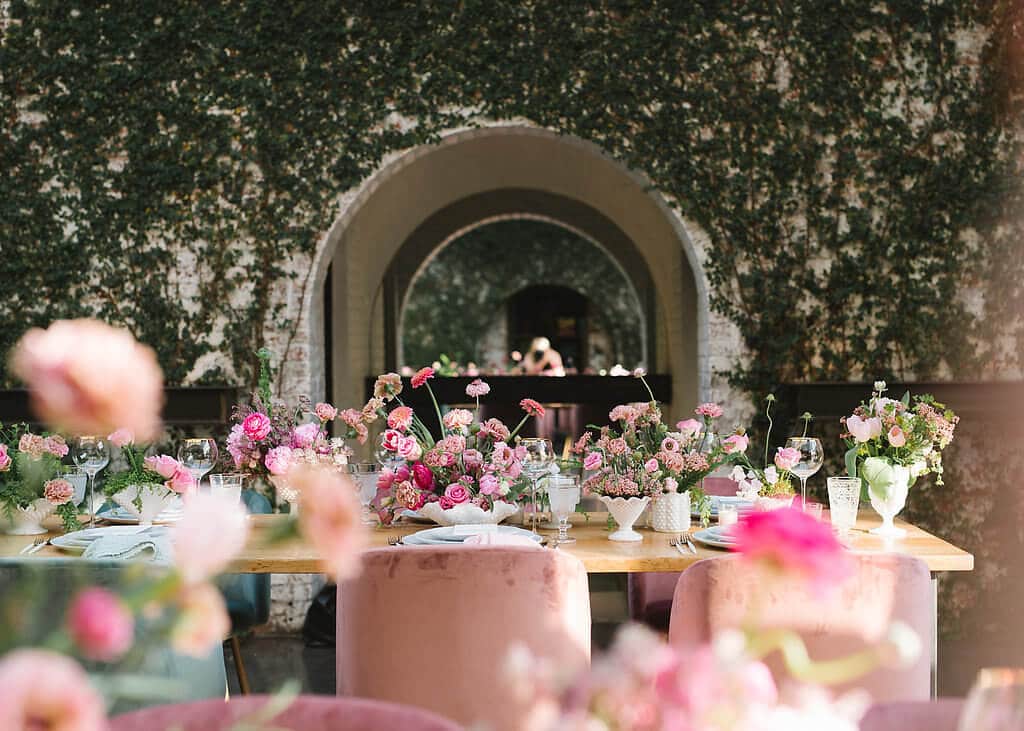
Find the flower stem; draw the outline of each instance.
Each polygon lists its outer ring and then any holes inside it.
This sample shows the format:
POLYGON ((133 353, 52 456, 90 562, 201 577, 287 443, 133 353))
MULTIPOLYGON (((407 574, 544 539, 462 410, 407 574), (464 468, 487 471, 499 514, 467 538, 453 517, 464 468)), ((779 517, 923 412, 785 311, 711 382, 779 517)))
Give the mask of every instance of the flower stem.
POLYGON ((433 403, 438 420, 442 438, 445 436, 445 429, 440 408, 429 382, 424 382, 433 403))
POLYGON ((526 414, 512 431, 509 436, 510 443, 515 437, 526 422, 530 418, 530 414, 526 414))
POLYGON ((652 390, 646 380, 644 376, 640 376, 640 380, 643 384, 647 391, 650 397, 651 402, 656 403, 656 399, 654 395, 652 390))
POLYGON ((773 399, 768 399, 766 410, 766 414, 769 424, 766 436, 764 459, 764 465, 766 469, 768 465, 768 455, 770 443, 770 437, 773 426, 773 421, 770 412, 773 399))

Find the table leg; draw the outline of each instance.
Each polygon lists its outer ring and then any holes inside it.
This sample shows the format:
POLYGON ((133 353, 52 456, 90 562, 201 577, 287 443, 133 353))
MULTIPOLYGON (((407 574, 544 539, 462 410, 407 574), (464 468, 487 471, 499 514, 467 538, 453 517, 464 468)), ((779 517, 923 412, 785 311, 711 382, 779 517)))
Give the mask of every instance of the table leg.
POLYGON ((938 670, 938 576, 933 574, 930 582, 931 586, 931 614, 932 634, 930 646, 931 690, 931 696, 934 700, 937 696, 938 670))

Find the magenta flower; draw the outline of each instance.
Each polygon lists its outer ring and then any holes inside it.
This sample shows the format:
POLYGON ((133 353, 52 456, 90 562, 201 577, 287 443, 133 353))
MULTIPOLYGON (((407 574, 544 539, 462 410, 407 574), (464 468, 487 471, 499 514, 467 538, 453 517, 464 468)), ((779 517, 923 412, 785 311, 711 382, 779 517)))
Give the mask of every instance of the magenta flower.
POLYGON ((417 463, 412 466, 412 477, 413 481, 418 488, 422 490, 433 490, 435 483, 434 476, 431 470, 425 465, 421 463, 417 463))
POLYGON ((260 441, 266 438, 270 434, 272 426, 268 416, 260 412, 253 412, 244 419, 242 425, 245 434, 251 441, 260 441))
POLYGON ((430 379, 434 377, 436 371, 431 367, 423 367, 413 375, 411 379, 411 385, 413 389, 418 388, 426 383, 430 379))
POLYGON ((386 451, 393 452, 397 452, 400 440, 403 439, 403 435, 398 431, 392 429, 384 432, 382 436, 382 446, 386 451))
POLYGON ((67 619, 68 632, 83 656, 89 659, 104 662, 116 661, 129 650, 133 642, 134 621, 131 613, 116 595, 103 588, 93 587, 81 591, 74 599, 68 610, 67 619))
POLYGON ((0 472, 4 472, 10 469, 12 459, 8 452, 8 448, 6 444, 0 444, 0 472))

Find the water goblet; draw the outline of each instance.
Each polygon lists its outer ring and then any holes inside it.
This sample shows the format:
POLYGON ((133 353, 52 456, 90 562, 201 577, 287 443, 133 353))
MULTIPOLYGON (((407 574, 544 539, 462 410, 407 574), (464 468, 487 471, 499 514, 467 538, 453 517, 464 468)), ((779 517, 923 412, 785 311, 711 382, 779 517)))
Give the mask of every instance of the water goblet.
POLYGON ((94 492, 96 475, 109 464, 110 456, 110 451, 108 443, 104 438, 97 436, 81 436, 74 443, 72 450, 72 458, 76 465, 87 474, 89 523, 90 527, 95 526, 95 503, 94 492))
POLYGON ((548 471, 554 459, 554 454, 551 441, 546 438, 524 438, 519 440, 518 445, 523 447, 526 453, 522 461, 523 470, 531 480, 531 525, 533 533, 537 534, 537 483, 539 478, 548 471))
POLYGON ((807 479, 819 471, 824 462, 823 448, 819 439, 814 437, 791 437, 787 440, 786 447, 797 450, 800 455, 799 461, 791 470, 801 481, 802 506, 807 504, 807 492, 806 485, 807 479))
POLYGON ((344 465, 340 465, 339 469, 353 481, 356 487, 362 510, 362 521, 365 525, 376 526, 377 521, 369 508, 377 492, 377 483, 383 469, 381 465, 376 463, 349 463, 344 465))
POLYGON ((580 493, 579 478, 574 475, 553 475, 548 478, 547 491, 549 503, 552 512, 557 517, 559 533, 555 544, 575 543, 576 539, 567 535, 569 517, 575 510, 580 500, 580 493))
POLYGON ((244 476, 239 473, 220 473, 216 474, 211 474, 209 478, 210 484, 210 491, 212 495, 225 497, 223 498, 229 501, 240 502, 244 476))
POLYGON ((212 470, 216 463, 218 456, 218 450, 216 442, 213 438, 185 438, 178 449, 178 460, 192 474, 197 490, 204 475, 212 470))
POLYGON ((861 479, 854 477, 838 476, 827 478, 830 518, 831 523, 842 536, 848 533, 856 523, 861 491, 861 479))

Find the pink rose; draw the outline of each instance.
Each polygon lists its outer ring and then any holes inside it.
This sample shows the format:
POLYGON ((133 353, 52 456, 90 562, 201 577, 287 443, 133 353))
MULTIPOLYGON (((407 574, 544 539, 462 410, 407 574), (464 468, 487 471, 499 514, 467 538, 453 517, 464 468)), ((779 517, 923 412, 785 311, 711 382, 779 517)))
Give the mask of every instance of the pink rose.
POLYGON ((895 425, 888 431, 887 436, 888 440, 891 446, 896 447, 903 447, 906 443, 906 436, 903 430, 897 425, 895 425))
POLYGON ((237 500, 231 500, 215 494, 196 493, 185 502, 181 519, 170 529, 176 567, 185 582, 191 584, 199 583, 223 571, 246 544, 249 526, 247 512, 237 500))
POLYGON ((175 471, 165 483, 166 488, 180 494, 185 494, 190 492, 196 487, 195 478, 184 466, 179 464, 175 471))
POLYGON ((6 444, 0 444, 0 472, 4 472, 9 470, 12 463, 12 459, 8 452, 8 448, 6 444))
POLYGON ((725 453, 729 454, 745 452, 749 444, 749 439, 746 435, 734 434, 723 440, 723 448, 725 453))
POLYGON ((153 350, 136 342, 128 332, 95 320, 81 319, 56 321, 46 330, 35 328, 26 333, 14 348, 11 361, 13 373, 27 384, 34 410, 43 421, 62 431, 73 435, 108 434, 119 428, 129 429, 140 439, 146 441, 156 438, 160 431, 160 413, 163 403, 163 377, 153 350))
POLYGON ((677 431, 681 432, 684 438, 689 438, 697 434, 702 430, 703 426, 700 422, 694 419, 687 419, 679 422, 676 424, 677 431))
POLYGON ((462 454, 463 462, 467 470, 476 470, 483 464, 483 456, 477 449, 466 449, 462 454))
POLYGON ((584 469, 588 471, 594 471, 600 468, 603 463, 603 458, 601 452, 589 452, 584 459, 583 464, 584 469))
POLYGON ((409 462, 413 462, 419 459, 422 455, 422 449, 416 439, 411 436, 401 436, 398 442, 397 451, 398 455, 409 462))
POLYGON ((122 448, 134 443, 134 435, 129 429, 119 428, 113 432, 108 437, 108 439, 115 447, 122 448))
POLYGON ((230 620, 222 594, 216 587, 208 583, 186 586, 176 598, 178 614, 170 635, 171 645, 176 652, 193 657, 202 658, 208 655, 213 648, 220 645, 230 632, 230 620))
POLYGON ((79 592, 72 601, 67 614, 67 627, 72 639, 85 658, 106 663, 116 661, 128 651, 133 644, 134 622, 132 614, 115 594, 103 588, 92 587, 79 592))
POLYGON ((394 430, 405 432, 410 428, 413 418, 413 410, 407 406, 398 406, 388 414, 387 422, 389 427, 394 430))
POLYGON ((248 438, 253 441, 261 441, 267 437, 270 433, 272 428, 271 422, 268 416, 260 412, 254 412, 245 417, 242 423, 243 431, 248 438))
POLYGON ((366 543, 366 530, 361 521, 361 508, 357 498, 358 490, 348 477, 328 468, 313 466, 299 466, 288 474, 288 483, 300 493, 302 507, 298 519, 301 533, 315 548, 324 567, 324 572, 337 583, 358 574, 360 554, 366 543))
POLYGON ((292 465, 292 451, 290 447, 284 446, 279 446, 269 450, 264 458, 264 464, 270 474, 277 476, 284 475, 292 465))
POLYGON ((401 433, 393 429, 389 429, 382 434, 382 447, 389 452, 397 452, 400 441, 404 438, 401 433))
POLYGON ((445 490, 444 497, 450 500, 455 504, 460 504, 468 501, 471 497, 466 487, 459 483, 454 483, 447 486, 445 490))
POLYGON ((108 727, 102 697, 92 686, 84 670, 72 659, 48 650, 16 649, 0 657, 0 686, 3 690, 3 701, 0 705, 0 728, 12 731, 47 729, 54 731, 106 731, 108 727))
POLYGON ((484 495, 497 495, 500 490, 500 482, 496 476, 488 473, 480 477, 479 484, 480 493, 484 495))
POLYGON ((292 430, 291 439, 291 446, 294 448, 305 449, 312 448, 321 434, 321 427, 319 423, 311 422, 297 426, 292 430))
POLYGON ((435 482, 433 472, 425 465, 421 463, 417 463, 412 466, 412 477, 413 481, 418 488, 422 490, 433 490, 435 482))
POLYGON ((781 470, 787 472, 792 470, 801 460, 801 455, 800 451, 794 448, 787 448, 779 447, 774 458, 775 465, 781 470))
POLYGON ((54 479, 44 483, 44 496, 48 502, 55 506, 59 506, 70 502, 74 495, 74 488, 69 481, 62 479, 54 479))
POLYGON ((644 468, 646 472, 651 473, 656 473, 659 469, 659 464, 656 458, 651 458, 645 463, 644 468))
POLYGON ((170 479, 175 473, 179 466, 179 464, 177 460, 167 455, 158 455, 144 458, 144 467, 149 470, 156 473, 165 479, 170 479))
POLYGON ((876 417, 872 417, 864 419, 856 415, 846 417, 846 426, 856 443, 864 443, 880 436, 882 432, 882 427, 881 420, 876 417))
POLYGON ((441 496, 438 501, 437 501, 442 510, 448 510, 454 507, 455 503, 449 497, 445 496, 441 496))
POLYGON ((323 402, 315 404, 314 413, 321 422, 326 422, 334 420, 338 414, 338 409, 330 404, 323 402))

